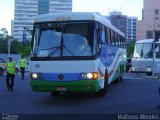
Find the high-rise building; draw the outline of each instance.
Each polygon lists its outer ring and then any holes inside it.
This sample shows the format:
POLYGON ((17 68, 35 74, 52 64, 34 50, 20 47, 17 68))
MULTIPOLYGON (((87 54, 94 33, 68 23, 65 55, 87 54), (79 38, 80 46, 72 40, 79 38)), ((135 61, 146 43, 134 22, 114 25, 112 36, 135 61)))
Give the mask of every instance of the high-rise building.
POLYGON ((129 17, 125 15, 121 15, 123 14, 120 12, 115 11, 111 12, 109 17, 106 18, 110 19, 111 23, 125 34, 126 38, 126 44, 130 42, 131 40, 136 39, 136 23, 137 17, 129 17))
POLYGON ((37 15, 42 14, 52 13, 65 12, 72 12, 72 0, 15 0, 15 6, 14 17, 14 21, 12 23, 12 36, 19 41, 23 41, 24 39, 29 40, 31 39, 31 35, 23 29, 26 27, 32 30, 33 26, 33 22, 37 15), (25 34, 25 38, 24 36, 25 34))
POLYGON ((45 14, 49 13, 49 0, 38 0, 38 14, 45 14))
POLYGON ((136 25, 137 17, 127 17, 127 21, 126 30, 126 43, 128 43, 132 40, 136 40, 136 25))
MULTIPOLYGON (((22 41, 23 35, 24 27, 26 27, 30 29, 32 29, 33 21, 38 14, 38 0, 15 0, 15 4, 14 17, 13 27, 14 31, 13 29, 13 34, 12 36, 19 41, 22 41)), ((26 38, 28 41, 31 37, 31 35, 30 34, 26 32, 26 38)))
POLYGON ((146 39, 153 38, 153 32, 155 29, 156 37, 157 38, 159 38, 160 36, 160 0, 143 0, 143 5, 142 16, 142 20, 138 20, 137 23, 136 28, 137 30, 136 35, 136 39, 138 40, 142 39, 146 39))
POLYGON ((110 17, 109 18, 112 24, 113 25, 119 29, 120 30, 126 35, 126 27, 127 23, 126 25, 127 21, 127 16, 126 15, 122 15, 122 13, 121 12, 117 12, 115 11, 110 13, 110 17))
POLYGON ((72 0, 50 0, 49 11, 51 13, 57 13, 68 12, 72 12, 72 0))

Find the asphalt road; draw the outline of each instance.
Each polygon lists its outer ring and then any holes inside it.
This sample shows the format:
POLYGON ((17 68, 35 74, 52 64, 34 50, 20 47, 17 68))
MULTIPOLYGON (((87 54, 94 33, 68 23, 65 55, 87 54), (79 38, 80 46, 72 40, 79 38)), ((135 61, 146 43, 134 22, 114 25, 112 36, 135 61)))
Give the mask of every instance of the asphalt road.
POLYGON ((116 114, 160 114, 160 109, 157 108, 158 105, 160 105, 160 97, 158 92, 158 88, 160 85, 160 81, 151 78, 145 79, 141 76, 137 76, 132 74, 126 74, 123 81, 119 83, 115 83, 110 85, 107 95, 103 97, 97 97, 93 95, 89 94, 85 94, 81 93, 77 94, 72 93, 62 94, 58 97, 52 97, 49 93, 43 92, 32 92, 29 83, 29 75, 26 75, 26 80, 21 80, 19 75, 16 76, 14 90, 13 92, 8 92, 5 82, 5 76, 0 76, 0 113, 4 114, 8 113, 9 114, 66 114, 111 114, 109 113, 116 114))

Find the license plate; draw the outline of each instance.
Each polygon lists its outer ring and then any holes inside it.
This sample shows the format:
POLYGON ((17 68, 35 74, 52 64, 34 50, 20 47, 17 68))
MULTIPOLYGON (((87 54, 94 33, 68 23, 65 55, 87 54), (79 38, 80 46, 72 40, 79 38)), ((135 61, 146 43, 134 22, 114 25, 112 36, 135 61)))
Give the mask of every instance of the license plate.
POLYGON ((67 88, 65 87, 58 87, 57 86, 56 91, 67 91, 67 88))

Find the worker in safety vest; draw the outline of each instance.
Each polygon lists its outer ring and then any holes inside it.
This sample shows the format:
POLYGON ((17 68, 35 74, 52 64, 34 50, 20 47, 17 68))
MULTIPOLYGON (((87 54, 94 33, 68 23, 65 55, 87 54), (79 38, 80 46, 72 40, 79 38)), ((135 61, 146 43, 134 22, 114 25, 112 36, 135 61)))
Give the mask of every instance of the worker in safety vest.
POLYGON ((16 72, 16 64, 12 59, 12 57, 9 57, 9 59, 6 64, 6 70, 7 74, 6 77, 6 81, 7 87, 9 91, 13 91, 14 81, 15 76, 16 72))
POLYGON ((25 60, 24 55, 22 55, 19 61, 20 68, 21 72, 21 76, 22 76, 21 80, 24 80, 25 71, 26 63, 26 58, 25 60))

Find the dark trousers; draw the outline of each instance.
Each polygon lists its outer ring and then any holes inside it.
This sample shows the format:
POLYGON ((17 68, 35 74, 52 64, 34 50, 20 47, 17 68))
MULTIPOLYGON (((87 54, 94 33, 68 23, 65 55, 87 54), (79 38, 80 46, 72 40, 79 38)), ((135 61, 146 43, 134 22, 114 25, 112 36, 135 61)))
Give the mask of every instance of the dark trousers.
POLYGON ((25 67, 20 67, 22 79, 24 79, 25 69, 25 67))
POLYGON ((6 79, 6 83, 8 88, 13 89, 14 83, 15 74, 13 74, 7 73, 6 79))

